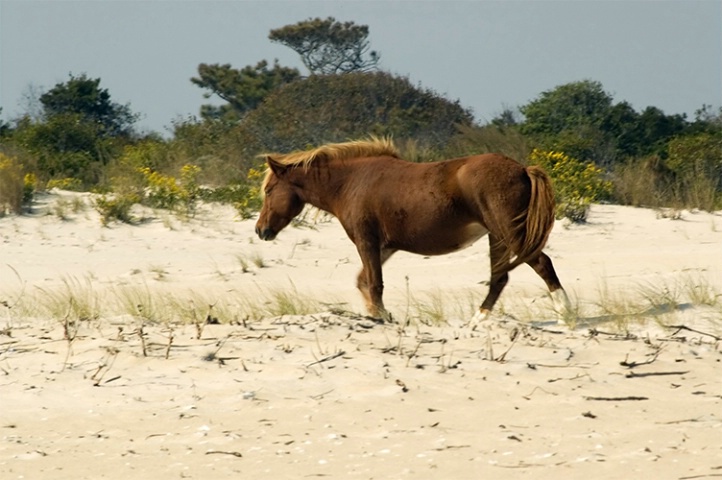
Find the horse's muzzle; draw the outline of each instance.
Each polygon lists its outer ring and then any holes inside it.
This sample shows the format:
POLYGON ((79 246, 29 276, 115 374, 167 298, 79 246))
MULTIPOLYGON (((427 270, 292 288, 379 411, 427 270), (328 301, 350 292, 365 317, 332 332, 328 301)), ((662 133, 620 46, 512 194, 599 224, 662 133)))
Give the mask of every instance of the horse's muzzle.
POLYGON ((276 235, 276 232, 275 232, 269 228, 266 228, 262 230, 258 227, 256 227, 255 231, 261 240, 268 241, 275 239, 276 235))

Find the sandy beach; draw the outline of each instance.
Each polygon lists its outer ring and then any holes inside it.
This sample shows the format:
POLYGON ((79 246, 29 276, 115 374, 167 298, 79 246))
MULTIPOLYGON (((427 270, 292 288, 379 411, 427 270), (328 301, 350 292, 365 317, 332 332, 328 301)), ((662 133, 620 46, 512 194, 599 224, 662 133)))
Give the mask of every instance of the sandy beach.
POLYGON ((0 479, 126 478, 360 478, 364 479, 645 478, 686 479, 722 477, 722 212, 667 212, 609 205, 593 205, 587 224, 557 223, 546 249, 578 312, 572 324, 558 324, 542 281, 525 265, 514 271, 493 315, 480 326, 467 322, 486 292, 489 270, 487 239, 459 252, 437 258, 398 253, 385 266, 386 304, 397 322, 384 324, 364 316, 361 298, 354 285, 361 261, 336 220, 309 214, 301 226, 286 228, 274 242, 262 242, 254 235, 254 220, 241 220, 230 207, 204 206, 194 218, 179 218, 166 212, 137 210, 138 224, 102 226, 89 195, 55 191, 41 198, 31 214, 0 218, 0 479), (292 302, 313 304, 312 313, 273 315, 281 292, 292 302), (89 315, 78 314, 80 302, 92 307, 89 315))

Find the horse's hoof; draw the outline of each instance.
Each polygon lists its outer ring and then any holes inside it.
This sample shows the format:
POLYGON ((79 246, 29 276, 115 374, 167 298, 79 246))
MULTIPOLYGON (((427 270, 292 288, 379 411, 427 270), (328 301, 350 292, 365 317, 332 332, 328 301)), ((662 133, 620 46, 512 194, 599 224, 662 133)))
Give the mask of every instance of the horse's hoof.
POLYGON ((472 330, 476 330, 477 327, 483 322, 487 320, 490 314, 490 310, 480 308, 475 314, 472 318, 469 324, 472 330))
POLYGON ((558 316, 557 323, 559 325, 571 326, 575 324, 577 319, 576 313, 566 292, 562 289, 559 289, 550 293, 554 305, 554 309, 558 316))
POLYGON ((392 314, 385 310, 382 310, 374 312, 370 312, 369 316, 374 322, 379 323, 394 323, 392 314))

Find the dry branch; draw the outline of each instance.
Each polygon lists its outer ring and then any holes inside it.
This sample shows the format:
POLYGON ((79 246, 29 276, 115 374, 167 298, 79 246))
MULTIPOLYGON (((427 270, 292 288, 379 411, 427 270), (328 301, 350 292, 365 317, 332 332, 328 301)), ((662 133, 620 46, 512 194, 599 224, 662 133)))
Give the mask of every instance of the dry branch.
POLYGON ((593 401, 639 401, 648 400, 648 397, 637 396, 615 397, 595 397, 585 396, 583 399, 593 401))
POLYGON ((710 337, 717 341, 721 341, 722 337, 721 337, 708 333, 693 329, 684 325, 671 325, 666 328, 675 329, 677 330, 671 335, 673 336, 683 330, 688 331, 702 335, 710 337))
POLYGON ((309 364, 306 366, 308 367, 338 358, 346 353, 346 352, 342 350, 333 354, 320 359, 309 364))

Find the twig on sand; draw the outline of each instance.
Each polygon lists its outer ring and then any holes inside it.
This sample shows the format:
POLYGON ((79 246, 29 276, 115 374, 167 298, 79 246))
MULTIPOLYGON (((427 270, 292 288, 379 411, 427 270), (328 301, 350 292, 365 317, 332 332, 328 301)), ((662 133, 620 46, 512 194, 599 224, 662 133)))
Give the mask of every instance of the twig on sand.
POLYGON ((143 357, 147 357, 147 351, 145 338, 144 327, 142 324, 136 331, 135 333, 139 336, 141 344, 142 351, 143 357))
POLYGON ((704 474, 691 476, 679 477, 679 479, 677 480, 688 480, 704 478, 718 477, 722 477, 722 473, 714 473, 712 474, 704 474))
POLYGON ((407 356, 406 367, 408 367, 410 362, 413 357, 415 357, 423 341, 424 340, 420 339, 419 340, 414 350, 407 356))
POLYGON ((174 331, 172 327, 169 332, 168 341, 166 348, 165 355, 165 359, 169 359, 170 352, 174 338, 174 331))
POLYGON ((629 332, 625 332, 624 334, 608 332, 601 331, 595 328, 590 328, 588 332, 590 339, 600 335, 604 335, 609 337, 613 340, 637 340, 638 336, 633 334, 629 332))
POLYGON ((522 399, 523 398, 527 400, 530 400, 532 396, 536 391, 540 391, 550 395, 557 396, 558 394, 554 392, 549 391, 537 386, 530 393, 526 395, 522 395, 522 399))
POLYGON ((329 355, 311 363, 305 366, 308 367, 328 361, 332 360, 339 357, 343 355, 345 355, 345 351, 341 350, 331 355, 329 355))
POLYGON ((638 396, 614 397, 600 397, 584 396, 585 400, 596 401, 641 401, 648 400, 648 397, 638 396))
POLYGON ((233 456, 240 458, 244 456, 239 452, 235 451, 226 451, 214 450, 210 450, 204 453, 207 455, 216 454, 230 455, 233 456))
POLYGON ((636 378, 652 376, 680 375, 684 375, 690 372, 688 371, 668 371, 664 372, 649 372, 641 373, 631 372, 625 375, 626 378, 636 378))
POLYGON ((519 329, 515 326, 510 333, 511 343, 509 346, 502 354, 495 358, 494 358, 492 354, 492 360, 496 362, 503 363, 505 360, 506 356, 510 351, 513 347, 521 335, 519 329))
POLYGON ((651 364, 657 360, 661 352, 661 348, 655 352, 655 353, 650 359, 642 362, 627 361, 628 355, 626 359, 620 362, 620 365, 629 368, 634 368, 638 366, 651 364))
POLYGON ((673 336, 683 330, 688 331, 702 335, 708 336, 718 341, 722 341, 722 337, 717 336, 712 334, 693 329, 684 325, 670 325, 665 328, 673 329, 677 330, 671 335, 673 336))

